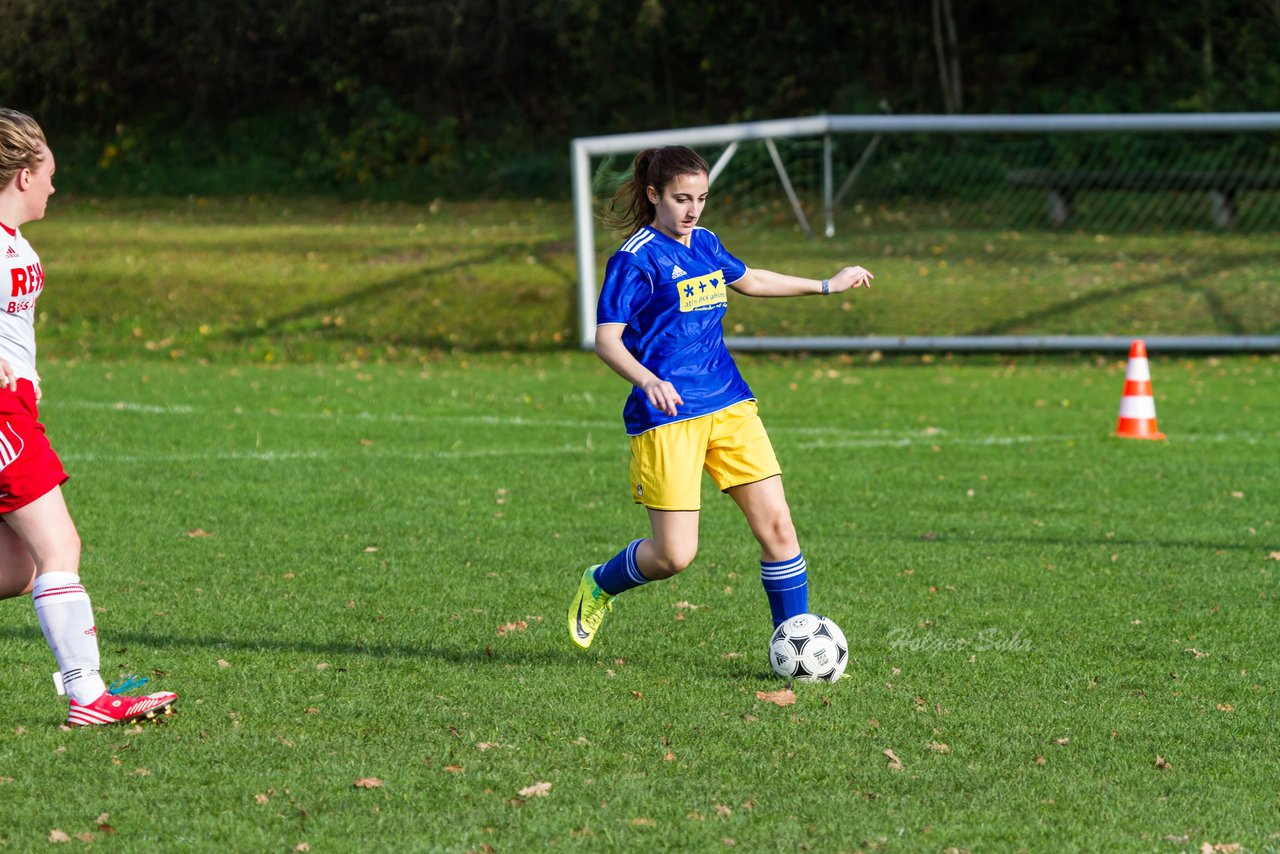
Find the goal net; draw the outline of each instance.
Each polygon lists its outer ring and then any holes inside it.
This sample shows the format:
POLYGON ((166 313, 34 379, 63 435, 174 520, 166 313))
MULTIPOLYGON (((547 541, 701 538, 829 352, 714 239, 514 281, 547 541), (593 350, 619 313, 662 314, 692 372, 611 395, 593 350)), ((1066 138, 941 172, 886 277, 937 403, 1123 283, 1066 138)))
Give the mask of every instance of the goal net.
POLYGON ((1188 350, 1280 350, 1280 260, 1273 248, 1280 225, 1280 113, 1110 116, 834 116, 577 139, 573 147, 582 345, 591 346, 599 270, 625 237, 605 227, 597 216, 629 173, 634 153, 650 145, 690 144, 712 164, 711 195, 702 220, 747 265, 824 279, 846 264, 863 264, 877 275, 873 291, 782 302, 731 297, 726 334, 736 349, 1014 350, 1029 349, 1121 350, 1138 336, 1154 347, 1188 350))

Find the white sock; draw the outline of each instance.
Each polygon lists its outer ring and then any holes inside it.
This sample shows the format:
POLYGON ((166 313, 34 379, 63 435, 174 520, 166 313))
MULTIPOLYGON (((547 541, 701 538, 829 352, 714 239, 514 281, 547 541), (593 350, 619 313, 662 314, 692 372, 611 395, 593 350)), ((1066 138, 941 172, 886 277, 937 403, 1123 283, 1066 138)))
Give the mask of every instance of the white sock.
POLYGON ((96 630, 89 598, 76 574, 67 572, 47 572, 35 578, 32 596, 38 620, 47 641, 57 660, 66 693, 79 704, 87 704, 100 697, 107 688, 99 673, 100 661, 96 630))

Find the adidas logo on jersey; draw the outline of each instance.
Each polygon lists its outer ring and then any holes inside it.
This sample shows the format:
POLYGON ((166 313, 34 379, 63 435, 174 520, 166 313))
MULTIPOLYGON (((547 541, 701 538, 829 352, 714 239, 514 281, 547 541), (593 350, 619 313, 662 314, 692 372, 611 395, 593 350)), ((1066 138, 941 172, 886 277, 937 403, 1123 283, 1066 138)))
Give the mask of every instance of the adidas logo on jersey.
POLYGON ((671 277, 673 279, 678 279, 683 276, 687 275, 686 271, 682 269, 679 265, 675 265, 672 270, 671 277))
POLYGON ((18 257, 18 253, 13 246, 8 246, 6 252, 6 258, 14 258, 18 257))

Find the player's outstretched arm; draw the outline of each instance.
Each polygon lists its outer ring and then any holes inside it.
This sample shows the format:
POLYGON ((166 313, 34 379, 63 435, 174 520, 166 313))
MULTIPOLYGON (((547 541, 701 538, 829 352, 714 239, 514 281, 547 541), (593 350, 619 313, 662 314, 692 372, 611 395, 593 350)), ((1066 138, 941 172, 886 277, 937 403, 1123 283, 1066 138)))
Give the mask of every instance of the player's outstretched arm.
POLYGON ((761 269, 751 268, 739 279, 730 285, 734 290, 747 296, 762 297, 781 297, 832 294, 864 286, 869 288, 874 277, 869 271, 860 266, 850 266, 842 269, 829 279, 817 280, 783 274, 761 269))
POLYGON ((673 418, 677 413, 677 406, 683 405, 683 401, 673 384, 656 376, 630 353, 622 341, 622 335, 625 325, 619 324, 598 324, 595 339, 595 353, 616 373, 628 382, 644 391, 651 405, 673 418))

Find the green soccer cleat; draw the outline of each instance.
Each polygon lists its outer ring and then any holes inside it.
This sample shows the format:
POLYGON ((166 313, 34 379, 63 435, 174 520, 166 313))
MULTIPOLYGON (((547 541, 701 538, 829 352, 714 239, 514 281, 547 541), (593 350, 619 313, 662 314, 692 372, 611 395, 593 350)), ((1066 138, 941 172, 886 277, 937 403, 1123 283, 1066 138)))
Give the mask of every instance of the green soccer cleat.
POLYGON ((611 612, 613 595, 605 592, 594 581, 594 572, 599 565, 588 567, 584 572, 576 594, 569 608, 568 615, 568 627, 570 636, 575 645, 584 650, 591 645, 607 610, 611 612))

